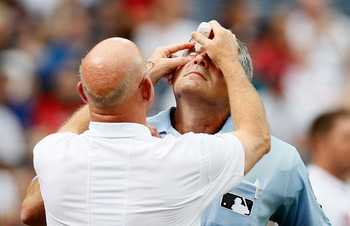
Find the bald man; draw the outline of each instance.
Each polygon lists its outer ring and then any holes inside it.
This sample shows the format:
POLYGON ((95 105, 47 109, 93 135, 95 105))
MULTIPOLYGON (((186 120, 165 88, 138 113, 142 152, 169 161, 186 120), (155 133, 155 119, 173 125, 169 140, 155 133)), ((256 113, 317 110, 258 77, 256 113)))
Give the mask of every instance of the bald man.
MULTIPOLYGON (((152 81, 147 76, 147 67, 139 50, 132 42, 119 38, 113 38, 103 41, 93 48, 82 62, 81 69, 81 81, 78 85, 78 91, 82 98, 88 105, 79 110, 57 133, 48 136, 38 143, 34 149, 34 166, 37 173, 46 213, 47 225, 137 225, 141 223, 145 225, 199 225, 201 213, 208 204, 219 196, 231 190, 239 184, 243 176, 270 149, 270 136, 263 105, 256 91, 247 79, 238 59, 238 47, 234 36, 227 29, 214 29, 215 38, 210 40, 198 33, 193 33, 193 38, 204 46, 225 73, 225 79, 231 81, 230 84, 241 84, 233 90, 230 85, 226 86, 231 96, 230 105, 234 112, 237 131, 219 135, 210 135, 189 133, 178 139, 171 135, 163 139, 152 136, 146 125, 146 111, 151 106, 154 96, 152 81), (223 51, 222 45, 230 46, 223 51)), ((185 43, 170 50, 169 55, 181 49, 192 48, 193 44, 185 43)), ((184 59, 179 58, 173 67, 186 63, 184 59)))

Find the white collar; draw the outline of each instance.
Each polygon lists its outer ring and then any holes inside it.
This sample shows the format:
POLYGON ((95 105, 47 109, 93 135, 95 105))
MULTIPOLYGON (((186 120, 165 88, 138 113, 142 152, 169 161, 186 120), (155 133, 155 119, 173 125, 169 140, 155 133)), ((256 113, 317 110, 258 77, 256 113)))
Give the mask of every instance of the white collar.
MULTIPOLYGON (((175 111, 175 107, 170 107, 154 116, 147 119, 147 122, 157 128, 158 133, 175 134, 179 134, 173 127, 171 123, 171 111, 175 111)), ((226 119, 225 123, 218 133, 219 134, 230 132, 235 130, 233 125, 232 122, 231 116, 230 116, 226 119)))
POLYGON ((85 132, 89 135, 93 136, 104 137, 126 137, 151 136, 151 133, 149 129, 145 126, 141 124, 135 123, 120 123, 98 122, 90 122, 89 126, 89 130, 85 132))

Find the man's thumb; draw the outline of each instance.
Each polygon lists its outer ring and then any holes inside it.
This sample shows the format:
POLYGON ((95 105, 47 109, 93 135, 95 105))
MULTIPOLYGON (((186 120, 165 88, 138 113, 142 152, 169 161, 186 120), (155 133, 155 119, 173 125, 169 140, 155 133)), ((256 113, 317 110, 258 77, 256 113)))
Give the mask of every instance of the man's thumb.
POLYGON ((195 41, 204 46, 206 44, 207 38, 205 35, 199 32, 193 32, 192 31, 191 36, 195 41))
POLYGON ((182 66, 183 65, 187 63, 188 61, 189 63, 189 59, 186 57, 175 57, 177 58, 172 58, 171 61, 172 67, 182 66))

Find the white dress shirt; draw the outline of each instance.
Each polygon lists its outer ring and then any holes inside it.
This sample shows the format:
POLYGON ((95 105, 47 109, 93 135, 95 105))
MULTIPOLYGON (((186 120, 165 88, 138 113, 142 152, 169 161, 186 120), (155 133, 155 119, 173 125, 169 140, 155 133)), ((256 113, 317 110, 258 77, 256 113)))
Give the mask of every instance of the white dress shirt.
POLYGON ((209 203, 221 195, 231 190, 239 184, 242 178, 244 169, 244 152, 243 147, 237 138, 231 134, 211 135, 189 133, 179 138, 169 135, 163 139, 152 137, 148 128, 140 124, 126 123, 103 123, 91 122, 89 130, 80 135, 69 133, 56 133, 45 138, 37 144, 34 150, 34 166, 37 173, 45 206, 48 225, 199 225, 201 213, 209 203))
POLYGON ((313 187, 315 195, 317 199, 321 205, 333 226, 350 226, 350 184, 335 177, 325 170, 318 166, 313 164, 309 164, 308 169, 311 183, 313 187))

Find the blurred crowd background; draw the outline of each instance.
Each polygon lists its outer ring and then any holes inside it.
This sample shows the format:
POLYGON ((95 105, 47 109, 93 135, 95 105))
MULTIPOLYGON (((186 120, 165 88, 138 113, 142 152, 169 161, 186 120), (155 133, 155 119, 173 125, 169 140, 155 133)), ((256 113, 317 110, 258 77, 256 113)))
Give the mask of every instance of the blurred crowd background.
MULTIPOLYGON (((272 134, 296 146, 305 164, 309 161, 307 134, 311 121, 321 113, 340 107, 350 107, 350 1, 345 0, 142 0, 1 0, 0 4, 0 225, 22 225, 19 216, 21 202, 25 195, 26 189, 35 174, 32 163, 32 150, 35 144, 46 135, 55 131, 82 103, 76 91, 80 61, 92 47, 103 39, 115 36, 131 39, 138 45, 146 60, 158 46, 188 41, 191 33, 203 21, 217 20, 225 27, 231 29, 236 36, 248 46, 254 65, 254 74, 253 83, 263 98, 266 108, 272 134)), ((148 113, 149 117, 175 104, 171 89, 164 82, 156 86, 156 98, 152 108, 148 113)))

